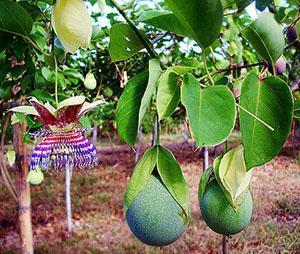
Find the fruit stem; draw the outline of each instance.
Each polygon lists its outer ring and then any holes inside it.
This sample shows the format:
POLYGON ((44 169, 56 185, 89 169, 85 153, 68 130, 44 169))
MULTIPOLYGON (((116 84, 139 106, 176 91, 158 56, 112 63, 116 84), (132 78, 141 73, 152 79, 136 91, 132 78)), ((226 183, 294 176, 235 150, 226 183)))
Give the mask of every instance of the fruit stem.
POLYGON ((205 70, 207 74, 212 85, 214 85, 214 82, 210 73, 208 69, 206 58, 205 49, 202 49, 202 59, 204 64, 205 70))
POLYGON ((155 121, 154 125, 153 134, 152 144, 153 146, 161 144, 160 143, 160 129, 158 117, 158 114, 156 114, 155 117, 155 121))

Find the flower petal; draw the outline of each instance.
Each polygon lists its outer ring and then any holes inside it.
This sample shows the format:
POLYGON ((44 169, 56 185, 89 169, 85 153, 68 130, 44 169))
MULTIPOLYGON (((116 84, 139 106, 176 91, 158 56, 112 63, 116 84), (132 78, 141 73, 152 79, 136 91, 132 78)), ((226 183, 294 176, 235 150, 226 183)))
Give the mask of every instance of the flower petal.
POLYGON ((46 127, 48 127, 50 125, 55 125, 59 124, 59 123, 56 117, 42 104, 35 98, 33 96, 33 98, 29 100, 30 104, 35 108, 39 115, 35 117, 45 126, 46 127))
POLYGON ((98 106, 104 103, 105 101, 101 99, 99 100, 98 100, 92 103, 85 102, 82 107, 79 113, 79 118, 83 115, 92 110, 98 106))
POLYGON ((17 106, 19 107, 15 107, 8 110, 9 111, 18 113, 22 113, 26 115, 32 115, 39 116, 39 114, 36 109, 32 106, 17 106))
POLYGON ((53 5, 51 22, 54 29, 59 39, 66 51, 73 53, 80 47, 87 47, 91 39, 92 31, 92 23, 87 8, 82 0, 58 0, 54 6, 53 5))

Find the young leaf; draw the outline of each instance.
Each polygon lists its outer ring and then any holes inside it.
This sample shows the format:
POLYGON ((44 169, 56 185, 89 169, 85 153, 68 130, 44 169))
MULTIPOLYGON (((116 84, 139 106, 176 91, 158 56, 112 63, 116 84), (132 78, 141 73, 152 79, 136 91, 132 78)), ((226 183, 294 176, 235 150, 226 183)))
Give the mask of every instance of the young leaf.
POLYGON ((32 29, 33 23, 33 21, 31 17, 27 11, 17 3, 9 0, 1 0, 0 3, 0 30, 18 35, 24 36, 28 36, 30 33, 32 29))
POLYGON ((151 59, 149 62, 149 77, 147 87, 144 94, 142 99, 140 108, 139 113, 139 126, 140 126, 150 101, 152 96, 154 93, 157 86, 157 83, 161 74, 162 70, 161 71, 160 61, 157 59, 151 59))
POLYGON ((173 154, 167 149, 161 146, 158 147, 157 162, 157 169, 162 180, 164 184, 173 197, 184 210, 187 218, 189 217, 189 200, 188 187, 183 175, 180 167, 173 154))
POLYGON ((219 144, 226 140, 231 133, 234 127, 236 115, 235 98, 227 86, 213 86, 202 89, 196 78, 191 74, 186 74, 181 87, 181 99, 183 104, 187 111, 188 117, 190 124, 191 130, 198 146, 210 146, 219 144))
POLYGON ((132 147, 135 145, 138 127, 139 119, 139 112, 141 104, 142 99, 146 89, 149 75, 148 70, 147 72, 143 72, 135 76, 134 78, 130 79, 126 85, 125 89, 118 102, 117 107, 116 117, 117 127, 118 133, 121 139, 127 143, 132 147))
POLYGON ((231 150, 224 155, 221 160, 219 165, 218 176, 226 190, 230 193, 231 198, 231 202, 236 205, 236 203, 241 194, 248 189, 252 175, 252 171, 246 171, 246 167, 244 159, 244 150, 241 145, 236 148, 231 150))
POLYGON ((178 74, 173 71, 169 67, 160 77, 158 86, 157 99, 157 108, 159 119, 160 120, 164 119, 172 115, 172 114, 175 110, 179 102, 180 96, 180 89, 178 84, 177 84, 179 76, 178 74))
POLYGON ((177 18, 173 13, 167 11, 151 10, 150 11, 146 11, 140 16, 139 21, 152 26, 162 29, 166 31, 172 32, 176 34, 192 37, 188 32, 186 28, 183 25, 177 18))
POLYGON ((191 35, 191 37, 197 41, 202 48, 205 48, 211 45, 217 38, 219 34, 222 25, 223 15, 223 11, 222 6, 220 0, 189 0, 187 5, 187 1, 183 0, 165 0, 168 6, 185 28, 187 32, 186 33, 191 35))
POLYGON ((158 148, 156 147, 152 147, 145 152, 143 156, 134 169, 133 173, 130 180, 129 184, 126 189, 124 195, 124 204, 125 214, 127 210, 131 205, 135 198, 138 194, 146 185, 148 181, 149 180, 156 163, 157 157, 158 148))
POLYGON ((198 200, 201 201, 203 196, 205 192, 206 187, 209 181, 210 176, 213 170, 213 167, 211 167, 209 168, 203 172, 203 173, 200 180, 198 190, 198 200))
POLYGON ((293 100, 291 92, 287 84, 281 79, 274 77, 268 77, 261 81, 255 72, 250 72, 244 81, 242 87, 240 99, 240 105, 245 109, 272 127, 274 131, 271 130, 244 110, 240 110, 239 119, 240 117, 240 126, 242 137, 242 141, 245 151, 245 160, 247 169, 264 164, 272 159, 277 155, 287 138, 291 127, 293 108, 293 100))
POLYGON ((111 27, 110 32, 109 52, 113 62, 122 61, 127 59, 131 57, 144 48, 144 46, 139 39, 130 26, 126 24, 122 23, 117 23, 111 27))
POLYGON ((257 20, 245 28, 242 33, 245 38, 248 39, 254 48, 261 57, 270 63, 275 63, 283 53, 285 42, 281 26, 278 24, 270 13, 262 13, 257 20))

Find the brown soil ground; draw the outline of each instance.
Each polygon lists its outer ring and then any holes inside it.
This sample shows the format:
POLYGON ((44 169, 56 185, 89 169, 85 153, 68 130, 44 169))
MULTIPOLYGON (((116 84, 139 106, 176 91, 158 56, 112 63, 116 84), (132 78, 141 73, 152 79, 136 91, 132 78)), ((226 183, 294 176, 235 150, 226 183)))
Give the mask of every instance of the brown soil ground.
MULTIPOLYGON (((123 214, 123 192, 129 180, 134 164, 134 153, 125 145, 113 145, 98 149, 102 164, 99 168, 84 172, 74 172, 72 183, 72 198, 74 230, 72 237, 68 237, 65 230, 64 187, 64 174, 47 173, 44 184, 31 187, 32 195, 32 216, 35 246, 36 253, 73 253, 118 253, 122 254, 149 253, 221 253, 221 244, 222 237, 209 229, 203 221, 198 207, 197 194, 198 183, 202 172, 202 160, 200 151, 194 152, 193 145, 184 145, 179 142, 167 145, 174 153, 182 168, 190 187, 191 213, 191 221, 185 234, 176 242, 169 246, 161 248, 147 246, 138 241, 130 232, 123 214)), ((243 232, 230 238, 229 243, 230 253, 300 253, 300 166, 283 152, 280 156, 263 166, 255 169, 251 186, 254 202, 254 211, 251 223, 243 232)), ((19 243, 15 206, 12 199, 0 181, 0 253, 18 253, 19 243)))

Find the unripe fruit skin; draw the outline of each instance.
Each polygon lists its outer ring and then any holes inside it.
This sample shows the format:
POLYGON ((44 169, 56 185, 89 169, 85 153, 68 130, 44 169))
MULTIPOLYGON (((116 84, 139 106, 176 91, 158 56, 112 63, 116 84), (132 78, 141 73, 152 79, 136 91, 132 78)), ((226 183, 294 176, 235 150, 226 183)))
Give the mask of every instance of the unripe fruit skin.
POLYGON ((30 170, 27 177, 27 181, 31 184, 34 185, 38 185, 42 183, 44 179, 44 176, 42 171, 40 170, 30 170))
POLYGON ((151 176, 151 177, 145 188, 138 194, 129 208, 126 213, 126 217, 129 227, 135 236, 141 241, 146 244, 154 246, 164 246, 170 244, 178 239, 183 233, 187 227, 188 221, 181 207, 173 198, 161 181, 156 176, 151 176))
POLYGON ((244 201, 239 208, 235 211, 230 204, 226 198, 222 190, 219 186, 216 180, 212 180, 206 188, 206 190, 200 203, 200 207, 203 219, 210 228, 214 231, 220 234, 229 236, 238 233, 244 229, 250 221, 252 213, 253 207, 252 199, 251 194, 249 190, 246 192, 244 201))
POLYGON ((89 90, 94 90, 96 88, 97 84, 97 82, 93 74, 92 73, 88 73, 85 78, 84 82, 84 86, 89 90))

